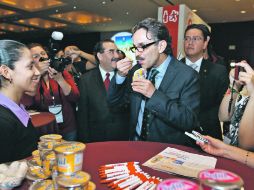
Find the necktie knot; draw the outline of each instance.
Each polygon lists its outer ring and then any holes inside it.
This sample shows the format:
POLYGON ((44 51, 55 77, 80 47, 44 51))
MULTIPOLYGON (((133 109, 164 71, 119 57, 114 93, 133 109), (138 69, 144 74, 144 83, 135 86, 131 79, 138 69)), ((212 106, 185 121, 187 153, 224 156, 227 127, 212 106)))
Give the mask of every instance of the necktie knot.
POLYGON ((154 85, 155 83, 155 79, 156 75, 160 72, 158 70, 154 69, 152 69, 151 72, 149 79, 154 85))
POLYGON ((195 63, 188 65, 193 68, 193 69, 197 71, 198 67, 200 67, 196 64, 195 63))

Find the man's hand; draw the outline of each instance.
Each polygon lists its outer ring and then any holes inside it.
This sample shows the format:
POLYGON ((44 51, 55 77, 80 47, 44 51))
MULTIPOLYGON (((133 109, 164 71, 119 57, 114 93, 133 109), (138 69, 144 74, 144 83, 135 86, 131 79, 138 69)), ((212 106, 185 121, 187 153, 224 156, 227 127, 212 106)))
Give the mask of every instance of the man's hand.
POLYGON ((152 84, 150 80, 145 79, 141 78, 137 78, 139 79, 134 80, 131 85, 132 85, 132 87, 133 91, 138 92, 149 98, 151 98, 151 97, 156 89, 155 88, 153 84, 152 84))
POLYGON ((117 72, 120 76, 125 77, 128 73, 129 71, 132 67, 132 61, 128 58, 124 58, 126 59, 123 59, 117 62, 116 64, 117 72))

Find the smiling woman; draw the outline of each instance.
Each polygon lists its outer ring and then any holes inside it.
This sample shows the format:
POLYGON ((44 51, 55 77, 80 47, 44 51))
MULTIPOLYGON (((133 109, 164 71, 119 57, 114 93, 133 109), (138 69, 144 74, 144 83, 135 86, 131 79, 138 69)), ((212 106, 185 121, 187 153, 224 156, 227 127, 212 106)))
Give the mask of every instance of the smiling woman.
POLYGON ((0 40, 0 114, 0 131, 1 129, 0 138, 0 163, 13 161, 25 158, 31 155, 31 152, 36 149, 38 138, 37 133, 30 120, 29 115, 20 103, 20 101, 24 93, 34 95, 36 91, 40 76, 39 72, 33 64, 31 54, 29 50, 25 45, 15 41, 9 40, 0 40))

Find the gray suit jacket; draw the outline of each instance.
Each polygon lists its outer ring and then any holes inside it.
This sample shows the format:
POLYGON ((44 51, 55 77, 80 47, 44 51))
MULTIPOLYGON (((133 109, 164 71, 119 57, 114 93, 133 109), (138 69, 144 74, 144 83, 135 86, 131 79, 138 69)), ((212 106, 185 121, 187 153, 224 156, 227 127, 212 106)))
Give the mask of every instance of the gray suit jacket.
MULTIPOLYGON (((190 145, 191 140, 184 133, 184 131, 190 131, 196 128, 199 124, 197 118, 198 118, 200 97, 199 84, 198 76, 197 72, 180 62, 174 58, 172 58, 159 88, 159 89, 155 91, 151 98, 146 100, 146 108, 152 112, 152 118, 148 130, 148 134, 147 141, 154 141, 179 144, 190 145)), ((122 104, 130 103, 131 116, 130 119, 130 135, 132 139, 135 134, 138 117, 141 101, 143 97, 142 95, 133 91, 130 84, 132 82, 132 78, 134 71, 141 67, 137 65, 132 68, 123 84, 120 85, 116 84, 115 75, 109 87, 108 101, 111 106, 116 106, 122 104)))

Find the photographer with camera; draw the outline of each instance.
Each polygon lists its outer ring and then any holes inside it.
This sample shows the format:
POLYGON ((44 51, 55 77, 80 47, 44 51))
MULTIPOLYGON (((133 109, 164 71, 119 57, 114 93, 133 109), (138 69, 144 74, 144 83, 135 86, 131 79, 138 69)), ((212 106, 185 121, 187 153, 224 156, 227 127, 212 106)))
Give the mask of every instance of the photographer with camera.
POLYGON ((73 76, 76 83, 77 85, 78 83, 80 78, 82 74, 83 74, 87 71, 96 67, 96 63, 95 56, 91 54, 89 54, 79 49, 77 46, 72 45, 70 46, 65 47, 64 52, 64 57, 67 58, 71 59, 71 62, 66 68, 73 76))
POLYGON ((231 145, 238 146, 245 149, 252 150, 254 149, 254 141, 253 137, 254 133, 253 117, 254 113, 254 71, 246 61, 242 61, 235 64, 235 68, 231 70, 229 75, 230 83, 229 87, 221 103, 219 111, 219 117, 221 122, 230 121, 229 132, 225 135, 224 142, 231 145))
POLYGON ((28 46, 32 54, 33 61, 39 70, 42 76, 37 90, 37 94, 35 95, 32 107, 39 111, 49 111, 55 115, 59 128, 60 133, 65 140, 76 140, 76 122, 73 107, 72 109, 72 104, 78 100, 79 96, 79 91, 72 77, 60 64, 66 64, 61 62, 62 59, 50 59, 47 53, 43 47, 39 44, 33 43, 28 46))

